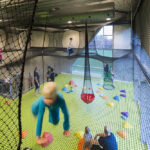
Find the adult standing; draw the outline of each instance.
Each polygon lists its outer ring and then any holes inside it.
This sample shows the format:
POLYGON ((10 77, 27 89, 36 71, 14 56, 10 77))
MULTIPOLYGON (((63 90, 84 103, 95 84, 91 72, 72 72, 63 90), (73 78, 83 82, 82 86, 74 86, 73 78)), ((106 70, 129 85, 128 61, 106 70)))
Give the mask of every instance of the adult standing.
POLYGON ((49 82, 51 78, 51 67, 49 65, 48 68, 46 75, 47 79, 47 82, 49 82))
POLYGON ((29 72, 28 82, 29 84, 29 89, 30 91, 33 87, 33 79, 31 73, 29 72))
POLYGON ((55 75, 54 70, 55 69, 51 68, 51 74, 50 78, 53 83, 55 80, 55 75))
POLYGON ((35 96, 37 96, 37 89, 39 94, 40 94, 40 77, 38 72, 38 68, 36 67, 35 66, 34 73, 34 77, 35 91, 35 96))

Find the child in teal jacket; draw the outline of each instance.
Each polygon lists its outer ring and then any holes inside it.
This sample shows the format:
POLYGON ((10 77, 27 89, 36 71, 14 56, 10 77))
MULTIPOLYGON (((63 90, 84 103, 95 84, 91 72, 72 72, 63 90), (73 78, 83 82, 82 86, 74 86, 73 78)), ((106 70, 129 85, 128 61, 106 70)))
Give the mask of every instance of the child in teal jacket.
POLYGON ((58 124, 60 119, 59 116, 60 109, 61 109, 64 115, 64 124, 63 122, 64 134, 65 136, 69 136, 71 134, 69 130, 70 129, 69 116, 68 110, 64 99, 62 94, 57 92, 56 83, 54 82, 47 82, 43 88, 43 96, 38 99, 34 102, 33 103, 31 109, 34 116, 38 116, 36 132, 36 136, 37 142, 38 144, 42 144, 46 142, 46 139, 44 139, 40 138, 41 134, 43 119, 44 114, 45 110, 45 108, 48 108, 49 112, 49 122, 55 125, 57 125, 58 124))

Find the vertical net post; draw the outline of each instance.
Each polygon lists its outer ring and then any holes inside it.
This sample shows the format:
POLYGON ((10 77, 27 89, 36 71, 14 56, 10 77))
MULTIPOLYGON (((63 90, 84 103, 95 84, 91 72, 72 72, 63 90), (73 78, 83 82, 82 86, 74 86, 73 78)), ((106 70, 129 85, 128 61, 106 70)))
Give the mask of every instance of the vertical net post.
POLYGON ((47 18, 46 16, 45 27, 43 41, 43 45, 42 54, 42 58, 43 72, 43 86, 45 81, 44 82, 45 75, 44 77, 45 72, 44 68, 45 64, 44 59, 44 48, 46 35, 46 30, 47 22, 47 18))
POLYGON ((19 138, 19 142, 17 150, 20 150, 22 142, 22 138, 21 134, 22 136, 22 132, 21 117, 21 104, 22 98, 23 88, 24 72, 25 66, 25 62, 28 46, 28 45, 31 39, 31 36, 32 26, 34 22, 34 18, 35 14, 38 1, 39 0, 35 0, 35 3, 33 8, 33 12, 31 18, 31 20, 29 22, 29 26, 27 38, 26 42, 25 47, 23 58, 23 62, 21 72, 21 79, 19 91, 19 98, 18 111, 18 115, 19 131, 19 136, 20 134, 19 138))

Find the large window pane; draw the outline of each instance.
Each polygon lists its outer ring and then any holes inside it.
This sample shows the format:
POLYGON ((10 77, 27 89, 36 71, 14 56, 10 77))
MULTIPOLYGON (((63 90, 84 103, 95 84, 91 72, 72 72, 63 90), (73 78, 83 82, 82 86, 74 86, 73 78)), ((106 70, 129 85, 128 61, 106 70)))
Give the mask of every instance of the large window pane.
POLYGON ((113 43, 112 36, 104 36, 104 47, 102 48, 108 49, 112 49, 112 48, 113 43))
POLYGON ((104 35, 112 35, 113 33, 113 26, 104 26, 104 35))
POLYGON ((95 41, 96 45, 97 50, 98 49, 102 49, 103 47, 103 36, 97 36, 95 39, 96 43, 95 41))

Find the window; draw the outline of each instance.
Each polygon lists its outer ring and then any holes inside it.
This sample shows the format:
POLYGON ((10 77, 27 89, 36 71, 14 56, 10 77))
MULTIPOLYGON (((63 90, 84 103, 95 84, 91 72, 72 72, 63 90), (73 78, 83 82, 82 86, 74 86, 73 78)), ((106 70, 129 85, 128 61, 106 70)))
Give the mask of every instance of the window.
POLYGON ((110 26, 106 26, 102 27, 104 28, 104 34, 105 36, 109 35, 112 36, 113 34, 113 26, 111 24, 110 26))
POLYGON ((102 27, 95 37, 96 45, 97 48, 100 49, 112 49, 113 47, 113 26, 111 25, 107 26, 104 26, 103 29, 102 27))
MULTIPOLYGON (((113 39, 113 26, 109 25, 110 26, 105 26, 99 30, 99 31, 91 41, 90 40, 89 47, 89 52, 91 53, 95 53, 97 49, 98 54, 101 55, 105 56, 112 57, 113 39)), ((100 75, 103 71, 103 63, 97 60, 91 59, 90 57, 90 66, 91 76, 98 77, 100 78, 100 75)), ((84 75, 84 58, 77 58, 73 64, 72 67, 72 74, 84 75)), ((84 53, 84 50, 83 51, 84 53)))

